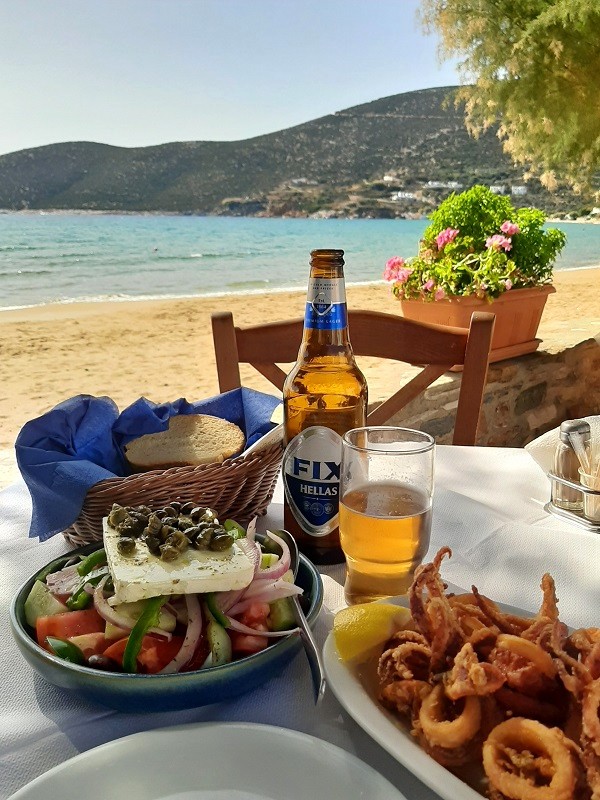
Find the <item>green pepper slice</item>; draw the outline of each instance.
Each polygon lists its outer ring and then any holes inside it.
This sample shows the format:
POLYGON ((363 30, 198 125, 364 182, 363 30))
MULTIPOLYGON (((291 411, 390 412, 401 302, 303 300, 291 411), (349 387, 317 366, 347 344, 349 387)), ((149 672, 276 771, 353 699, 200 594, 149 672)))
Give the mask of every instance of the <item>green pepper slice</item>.
POLYGON ((98 574, 92 576, 81 585, 73 591, 69 598, 66 601, 66 606, 71 610, 81 610, 90 606, 94 597, 86 591, 84 587, 88 584, 96 586, 107 573, 107 567, 98 574))
POLYGON ((245 529, 238 523, 231 519, 227 519, 223 524, 224 529, 233 536, 234 540, 245 538, 247 534, 245 529))
POLYGON ((221 611, 216 602, 214 592, 204 594, 205 603, 206 607, 214 619, 222 628, 229 628, 229 618, 221 611))
POLYGON ((130 633, 123 655, 123 668, 125 672, 133 673, 137 673, 137 656, 140 650, 143 639, 149 629, 158 626, 160 609, 167 600, 167 596, 158 596, 147 599, 144 609, 130 633))
POLYGON ((80 576, 84 576, 100 565, 107 563, 106 553, 103 547, 98 550, 93 552, 77 565, 77 571, 80 576))
POLYGON ((71 663, 82 665, 86 663, 86 660, 82 651, 75 645, 72 642, 55 637, 47 636, 46 641, 54 654, 60 658, 71 663))

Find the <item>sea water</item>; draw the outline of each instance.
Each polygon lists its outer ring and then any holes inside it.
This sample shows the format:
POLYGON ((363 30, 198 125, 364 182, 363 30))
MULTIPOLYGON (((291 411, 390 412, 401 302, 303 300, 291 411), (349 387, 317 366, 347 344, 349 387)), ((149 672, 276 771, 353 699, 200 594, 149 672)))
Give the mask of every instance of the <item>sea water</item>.
MULTIPOLYGON (((143 299, 206 295, 239 295, 306 288, 310 250, 317 248, 342 248, 345 252, 345 272, 347 285, 381 281, 385 260, 395 255, 407 258, 415 254, 428 220, 289 219, 33 212, 23 213, 0 213, 0 309, 60 302, 143 299)), ((555 223, 567 233, 567 244, 557 263, 556 270, 599 265, 600 261, 600 224, 555 223)))

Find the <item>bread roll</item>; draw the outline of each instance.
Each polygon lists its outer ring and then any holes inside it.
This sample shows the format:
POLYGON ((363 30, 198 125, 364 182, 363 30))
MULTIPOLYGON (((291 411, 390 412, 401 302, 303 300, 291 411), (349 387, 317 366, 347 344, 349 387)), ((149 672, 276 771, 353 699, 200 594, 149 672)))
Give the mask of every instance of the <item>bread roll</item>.
POLYGON ((245 443, 245 437, 239 426, 215 416, 193 415, 177 415, 170 418, 168 430, 142 436, 129 442, 124 449, 126 459, 132 470, 136 472, 180 466, 194 466, 213 463, 219 463, 241 451, 245 443))

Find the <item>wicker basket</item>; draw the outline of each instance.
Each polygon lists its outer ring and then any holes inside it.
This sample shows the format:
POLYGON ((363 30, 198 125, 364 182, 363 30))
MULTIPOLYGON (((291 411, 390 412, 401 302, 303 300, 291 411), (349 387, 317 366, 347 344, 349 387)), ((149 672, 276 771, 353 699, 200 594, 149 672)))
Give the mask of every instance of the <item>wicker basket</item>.
POLYGON ((177 500, 183 502, 192 501, 197 504, 214 508, 221 518, 232 518, 244 525, 255 516, 264 514, 271 500, 280 468, 283 454, 283 443, 281 439, 265 447, 218 464, 214 464, 195 467, 178 467, 165 470, 156 470, 124 477, 117 477, 101 481, 89 489, 79 517, 64 533, 65 538, 76 547, 102 539, 102 518, 106 516, 115 502, 125 506, 147 505, 156 508, 177 500))

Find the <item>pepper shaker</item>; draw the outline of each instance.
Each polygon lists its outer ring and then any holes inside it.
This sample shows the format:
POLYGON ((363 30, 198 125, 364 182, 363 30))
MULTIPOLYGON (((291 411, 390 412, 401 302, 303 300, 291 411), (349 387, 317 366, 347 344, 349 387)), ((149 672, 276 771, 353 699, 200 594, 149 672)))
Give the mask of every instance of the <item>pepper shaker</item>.
MULTIPOLYGON (((578 433, 584 446, 589 445, 591 434, 590 425, 582 420, 567 420, 561 424, 559 437, 554 456, 553 472, 557 476, 579 484, 579 471, 580 463, 569 438, 571 433, 578 433)), ((552 481, 551 501, 556 507, 566 510, 579 512, 583 511, 583 493, 557 481, 552 481)))

